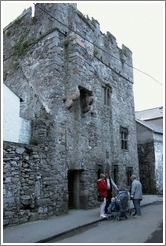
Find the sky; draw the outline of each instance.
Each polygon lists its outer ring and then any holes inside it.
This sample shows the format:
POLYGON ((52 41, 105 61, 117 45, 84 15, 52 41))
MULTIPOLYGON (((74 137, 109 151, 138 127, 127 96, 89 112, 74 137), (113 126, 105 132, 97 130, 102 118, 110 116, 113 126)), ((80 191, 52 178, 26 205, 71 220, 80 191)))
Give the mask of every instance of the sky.
MULTIPOLYGON (((164 75, 165 66, 165 1, 89 1, 71 1, 77 3, 77 8, 83 15, 88 15, 91 20, 92 17, 98 21, 100 25, 100 31, 106 34, 108 30, 116 39, 118 47, 121 48, 122 44, 128 47, 132 52, 134 81, 133 88, 135 108, 135 111, 139 111, 159 107, 165 105, 165 73, 164 75)), ((34 6, 33 1, 1 1, 1 27, 2 29, 19 16, 23 11, 31 6, 34 6)), ((69 1, 63 1, 66 2, 71 2, 69 1)))

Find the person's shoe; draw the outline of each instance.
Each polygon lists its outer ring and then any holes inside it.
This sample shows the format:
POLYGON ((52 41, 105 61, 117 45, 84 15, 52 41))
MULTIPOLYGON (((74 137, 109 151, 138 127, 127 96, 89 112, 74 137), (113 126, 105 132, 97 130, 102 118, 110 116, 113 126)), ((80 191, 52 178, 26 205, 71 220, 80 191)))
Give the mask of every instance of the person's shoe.
POLYGON ((100 215, 101 218, 106 218, 107 216, 103 214, 104 215, 100 215))
POLYGON ((141 215, 137 215, 137 214, 133 217, 136 218, 141 218, 141 215))

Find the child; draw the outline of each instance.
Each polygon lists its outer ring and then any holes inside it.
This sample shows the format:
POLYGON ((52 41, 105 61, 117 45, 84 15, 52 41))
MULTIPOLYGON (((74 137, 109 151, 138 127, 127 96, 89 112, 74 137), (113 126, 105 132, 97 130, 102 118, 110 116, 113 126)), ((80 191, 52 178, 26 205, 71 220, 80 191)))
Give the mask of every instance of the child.
POLYGON ((115 211, 115 197, 112 197, 111 200, 111 202, 108 207, 108 212, 115 211))

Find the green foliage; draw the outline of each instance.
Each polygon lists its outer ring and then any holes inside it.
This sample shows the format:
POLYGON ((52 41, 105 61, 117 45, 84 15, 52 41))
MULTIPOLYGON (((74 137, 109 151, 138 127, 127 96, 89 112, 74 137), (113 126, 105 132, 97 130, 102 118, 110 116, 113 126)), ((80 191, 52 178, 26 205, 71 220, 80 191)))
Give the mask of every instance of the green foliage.
POLYGON ((89 15, 85 16, 78 10, 77 9, 77 13, 80 18, 88 25, 90 26, 89 20, 90 20, 88 16, 89 15))
POLYGON ((38 40, 36 39, 30 38, 29 40, 25 40, 29 32, 30 31, 26 29, 22 34, 19 39, 18 42, 14 45, 13 50, 14 48, 14 53, 19 57, 23 55, 24 53, 25 55, 25 53, 30 46, 36 43, 37 43, 38 40))
POLYGON ((32 138, 32 140, 31 138, 29 144, 32 145, 37 145, 38 144, 37 140, 32 138))
POLYGON ((19 19, 18 17, 14 22, 14 24, 18 25, 21 21, 20 17, 19 19))

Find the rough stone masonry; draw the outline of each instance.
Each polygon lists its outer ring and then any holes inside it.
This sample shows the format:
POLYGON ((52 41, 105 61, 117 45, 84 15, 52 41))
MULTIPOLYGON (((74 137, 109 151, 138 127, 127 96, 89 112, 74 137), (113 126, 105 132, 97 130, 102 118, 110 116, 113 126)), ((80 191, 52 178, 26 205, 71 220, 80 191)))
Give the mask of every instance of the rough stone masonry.
POLYGON ((135 174, 139 174, 137 151, 136 130, 133 89, 132 51, 123 44, 121 49, 117 46, 116 39, 110 32, 103 34, 100 30, 100 24, 93 17, 91 21, 79 11, 76 3, 37 3, 35 7, 35 16, 31 17, 31 8, 26 10, 3 30, 4 83, 20 98, 20 117, 31 121, 31 139, 29 144, 25 144, 10 142, 4 142, 3 178, 3 194, 4 226, 23 223, 31 220, 44 219, 54 215, 65 214, 70 208, 79 209, 88 209, 98 206, 96 181, 100 173, 107 169, 112 171, 112 176, 116 177, 116 182, 120 188, 128 188, 128 170, 132 170, 135 174))

